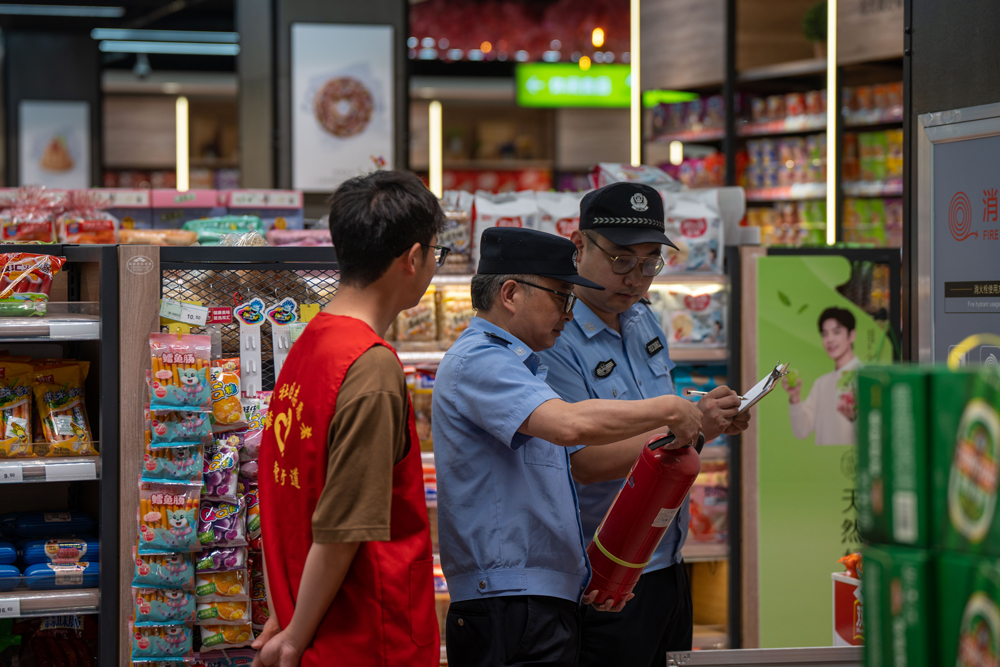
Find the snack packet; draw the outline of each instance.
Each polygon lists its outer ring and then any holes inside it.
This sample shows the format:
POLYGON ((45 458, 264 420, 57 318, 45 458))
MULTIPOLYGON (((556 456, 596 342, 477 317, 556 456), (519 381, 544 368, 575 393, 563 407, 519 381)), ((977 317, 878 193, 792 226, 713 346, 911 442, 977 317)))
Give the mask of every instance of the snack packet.
POLYGON ((236 372, 229 372, 215 366, 212 370, 212 412, 216 423, 223 425, 233 425, 245 423, 243 409, 240 399, 240 375, 236 372))
POLYGON ((195 583, 195 571, 191 553, 152 554, 140 555, 134 546, 132 552, 135 568, 132 585, 136 587, 163 588, 172 588, 193 591, 195 583))
POLYGON ((250 549, 257 552, 262 552, 260 511, 258 489, 257 485, 251 485, 243 498, 246 508, 246 533, 250 549))
POLYGON ((201 547, 196 530, 199 512, 200 487, 191 485, 174 485, 146 482, 140 482, 140 502, 139 525, 140 535, 139 554, 184 551, 199 551, 201 547))
POLYGON ((207 246, 219 245, 225 236, 231 234, 244 234, 250 232, 265 233, 264 224, 258 216, 238 216, 228 215, 219 217, 190 220, 184 223, 182 228, 187 231, 197 232, 197 241, 200 245, 207 246))
POLYGON ((568 238, 579 228, 580 204, 583 197, 588 192, 537 192, 536 196, 539 213, 539 227, 541 231, 568 238))
POLYGON ((270 616, 268 603, 265 597, 258 599, 251 599, 251 617, 252 623, 256 626, 262 626, 266 624, 270 616))
POLYGON ((201 484, 204 464, 203 446, 186 446, 154 449, 147 443, 141 475, 141 480, 156 482, 201 484))
POLYGON ((470 288, 465 287, 446 286, 440 290, 440 300, 438 312, 438 331, 440 340, 448 344, 454 343, 461 334, 468 326, 476 312, 472 307, 470 288))
POLYGON ((154 410, 182 410, 204 412, 211 412, 211 385, 209 373, 209 363, 212 337, 205 335, 150 334, 150 344, 152 363, 152 393, 150 407, 154 410))
POLYGON ((661 314, 661 325, 668 335, 670 344, 725 345, 725 322, 726 310, 724 298, 726 293, 721 290, 709 293, 689 294, 681 291, 654 289, 649 292, 651 306, 661 314))
POLYGON ((200 552, 197 556, 195 566, 197 572, 219 572, 248 567, 248 553, 246 547, 217 547, 209 550, 200 552))
POLYGON ((212 368, 218 368, 227 373, 235 373, 238 377, 240 374, 240 360, 239 357, 216 359, 211 362, 212 368))
POLYGON ((100 196, 85 190, 70 191, 66 212, 59 216, 56 222, 58 240, 63 243, 80 244, 107 244, 112 245, 116 243, 116 232, 119 226, 118 220, 102 208, 103 202, 100 196))
POLYGON ((249 622, 238 625, 201 625, 201 632, 202 646, 213 650, 241 648, 250 645, 253 641, 253 632, 249 622))
POLYGON ((446 259, 446 265, 465 265, 470 261, 472 228, 472 210, 474 198, 471 193, 459 190, 444 191, 441 205, 445 215, 445 224, 438 236, 438 244, 448 247, 451 251, 446 259))
POLYGON ((435 377, 435 373, 432 369, 408 367, 405 375, 412 408, 414 413, 416 429, 420 442, 421 451, 433 451, 433 439, 431 423, 431 406, 435 377))
POLYGON ((245 601, 218 601, 198 604, 196 613, 198 625, 245 625, 251 617, 251 609, 250 600, 245 601))
POLYGON ((436 341, 438 335, 436 311, 436 297, 437 289, 435 285, 429 285, 426 291, 417 305, 401 312, 398 316, 396 322, 396 339, 401 342, 414 341, 436 341))
POLYGON ((197 596, 198 604, 216 601, 240 601, 249 599, 249 580, 246 568, 228 571, 211 573, 196 573, 195 589, 197 596))
POLYGON ((245 511, 244 506, 241 502, 234 503, 206 500, 201 503, 198 538, 203 547, 243 547, 247 546, 245 521, 244 516, 245 511))
MULTIPOLYGON (((61 212, 62 204, 58 194, 41 186, 25 186, 19 188, 10 207, 0 212, 0 240, 4 243, 14 243, 37 242, 51 243, 55 241, 54 219, 57 212, 61 212)), ((64 152, 61 157, 69 157, 64 152)), ((65 152, 65 145, 61 148, 65 152)))
POLYGON ((258 460, 261 441, 263 435, 264 425, 269 409, 268 403, 260 399, 246 399, 244 403, 244 413, 248 423, 247 431, 243 435, 244 445, 240 456, 244 456, 249 460, 258 460))
POLYGON ((23 253, 1 253, 0 258, 0 317, 45 316, 53 279, 65 263, 65 258, 48 255, 23 253))
POLYGON ((174 410, 172 411, 151 411, 151 445, 154 449, 166 447, 189 446, 210 443, 212 438, 212 424, 208 415, 201 412, 174 410))
POLYGON ((33 449, 31 404, 32 392, 31 385, 33 368, 27 364, 0 360, 0 439, 0 458, 25 458, 38 456, 33 449))
POLYGON ((131 659, 135 661, 163 660, 172 661, 178 661, 192 655, 193 631, 192 627, 183 625, 173 625, 169 626, 132 626, 133 633, 131 659))
POLYGON ((136 626, 153 625, 173 625, 194 623, 196 619, 195 615, 196 609, 194 593, 178 589, 141 589, 133 589, 134 607, 134 621, 136 626))
POLYGON ((217 440, 206 448, 203 482, 203 495, 207 498, 233 503, 237 502, 237 487, 239 467, 239 456, 238 445, 242 437, 228 434, 225 437, 217 440))
POLYGON ((96 455, 98 453, 91 434, 84 397, 84 383, 89 367, 89 362, 71 362, 58 366, 42 366, 34 368, 32 384, 45 441, 48 445, 47 457, 96 455))

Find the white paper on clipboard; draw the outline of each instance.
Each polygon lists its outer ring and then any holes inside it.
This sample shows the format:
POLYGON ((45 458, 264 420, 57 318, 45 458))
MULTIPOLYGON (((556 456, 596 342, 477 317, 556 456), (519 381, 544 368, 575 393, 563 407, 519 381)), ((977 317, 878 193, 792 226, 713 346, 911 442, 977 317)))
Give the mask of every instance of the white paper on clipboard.
POLYGON ((743 413, 758 402, 772 391, 782 376, 786 374, 788 363, 783 364, 779 362, 771 372, 762 379, 750 390, 743 395, 743 399, 741 403, 739 413, 743 413))

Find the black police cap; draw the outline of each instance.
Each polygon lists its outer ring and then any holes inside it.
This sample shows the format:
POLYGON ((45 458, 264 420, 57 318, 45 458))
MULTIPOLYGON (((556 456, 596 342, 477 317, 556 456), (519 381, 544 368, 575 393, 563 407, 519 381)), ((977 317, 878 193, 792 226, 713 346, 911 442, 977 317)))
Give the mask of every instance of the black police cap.
POLYGON ((678 249, 665 234, 665 218, 662 197, 654 188, 640 183, 622 182, 608 185, 588 193, 581 201, 580 230, 592 229, 616 244, 624 246, 642 243, 659 243, 678 249))
POLYGON ((548 277, 599 290, 605 288, 580 276, 577 271, 575 257, 577 250, 575 245, 567 239, 551 234, 529 229, 506 227, 485 228, 480 238, 480 258, 477 272, 481 274, 527 274, 548 277))

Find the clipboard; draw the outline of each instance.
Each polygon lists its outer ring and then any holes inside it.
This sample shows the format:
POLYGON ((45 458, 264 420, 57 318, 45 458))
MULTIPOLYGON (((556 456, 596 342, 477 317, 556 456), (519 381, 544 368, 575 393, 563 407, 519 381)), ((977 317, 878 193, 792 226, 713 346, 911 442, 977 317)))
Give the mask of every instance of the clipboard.
POLYGON ((753 406, 771 392, 777 385, 780 378, 787 374, 788 363, 783 364, 779 362, 770 373, 763 378, 750 390, 744 393, 738 414, 741 414, 753 406))

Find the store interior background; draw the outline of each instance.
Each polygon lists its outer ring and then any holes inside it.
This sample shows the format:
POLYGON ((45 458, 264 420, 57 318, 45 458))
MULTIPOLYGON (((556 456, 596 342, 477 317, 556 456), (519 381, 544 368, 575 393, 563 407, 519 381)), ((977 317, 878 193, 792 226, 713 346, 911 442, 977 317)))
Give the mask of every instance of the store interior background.
MULTIPOLYGON (((559 62, 580 70, 630 62, 629 0, 369 0, 360 4, 319 0, 121 0, 122 16, 107 18, 0 15, 3 43, 1 179, 9 187, 20 185, 17 115, 21 100, 77 100, 90 104, 92 187, 176 187, 178 97, 187 99, 189 179, 191 189, 292 188, 290 26, 301 22, 393 25, 395 32, 395 165, 431 178, 431 103, 440 102, 444 189, 489 190, 577 190, 589 188, 587 175, 596 163, 630 162, 630 108, 518 105, 517 64, 559 62), (94 30, 111 29, 211 32, 223 55, 116 52, 94 30)), ((839 0, 835 92, 826 89, 830 71, 825 43, 810 40, 802 24, 816 0, 643 0, 641 4, 641 90, 681 92, 704 102, 701 113, 686 115, 652 97, 642 112, 642 162, 661 166, 693 187, 743 185, 747 194, 747 225, 760 227, 762 244, 824 247, 831 240, 899 251, 899 322, 903 359, 921 359, 927 335, 917 324, 926 305, 914 259, 924 243, 912 221, 917 199, 914 126, 920 114, 996 102, 1000 83, 1000 58, 990 26, 1000 25, 1000 6, 992 0, 963 0, 961 12, 933 0, 839 0), (826 104, 842 109, 833 138, 827 136, 826 104), (826 215, 827 192, 836 199, 836 215, 826 215), (798 102, 820 105, 789 113, 798 102)), ((724 529, 687 550, 695 602, 696 647, 829 646, 829 625, 790 643, 768 644, 757 623, 756 563, 742 529, 749 522, 741 499, 755 491, 742 485, 730 451, 709 464, 701 486, 730 501, 724 529)), ((740 377, 739 335, 724 346, 678 350, 674 359, 701 376, 740 377)), ((325 212, 326 193, 306 192, 305 217, 316 222, 325 212)), ((730 274, 710 279, 740 298, 730 274)), ((428 363, 428 352, 413 349, 409 363, 428 363)))

